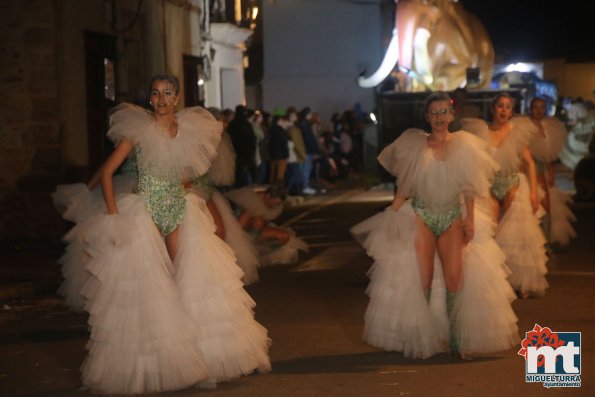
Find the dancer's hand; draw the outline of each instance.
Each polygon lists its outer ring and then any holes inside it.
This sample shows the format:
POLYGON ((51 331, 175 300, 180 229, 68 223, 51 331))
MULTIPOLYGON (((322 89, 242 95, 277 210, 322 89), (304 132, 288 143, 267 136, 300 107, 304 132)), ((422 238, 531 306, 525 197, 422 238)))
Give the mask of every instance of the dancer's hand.
POLYGON ((398 211, 403 204, 405 200, 405 196, 404 198, 398 191, 390 207, 392 211, 398 211))
POLYGON ((537 192, 533 193, 531 193, 530 199, 533 213, 535 213, 538 211, 540 204, 537 192))
POLYGON ((397 212, 400 208, 402 204, 403 203, 397 203, 393 202, 390 207, 391 210, 395 212, 397 212))
POLYGON ((474 235, 474 222, 473 217, 469 216, 467 216, 463 222, 464 236, 465 240, 465 244, 467 244, 473 239, 474 235))

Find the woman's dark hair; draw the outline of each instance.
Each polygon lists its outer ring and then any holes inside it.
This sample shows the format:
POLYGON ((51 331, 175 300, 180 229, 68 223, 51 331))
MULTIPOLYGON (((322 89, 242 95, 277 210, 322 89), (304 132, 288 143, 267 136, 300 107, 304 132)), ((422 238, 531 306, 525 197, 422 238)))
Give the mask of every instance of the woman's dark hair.
POLYGON ((541 97, 535 97, 531 100, 529 108, 530 109, 532 108, 534 103, 537 102, 542 102, 547 105, 547 102, 545 98, 541 97))
POLYGON ((494 110, 497 102, 502 98, 508 98, 512 102, 513 108, 516 103, 516 100, 510 95, 506 93, 500 93, 493 98, 490 104, 490 109, 493 110, 494 110))
POLYGON ((155 74, 151 79, 149 85, 149 93, 151 93, 153 84, 157 81, 166 81, 170 83, 170 84, 174 86, 176 94, 180 94, 180 87, 178 79, 175 76, 167 74, 155 74))
POLYGON ((444 92, 438 91, 440 92, 435 92, 429 95, 426 99, 424 103, 424 114, 427 114, 429 107, 433 102, 440 101, 447 101, 451 106, 452 102, 452 101, 449 95, 445 92, 444 92))
POLYGON ((283 185, 279 183, 274 183, 276 184, 271 185, 266 189, 265 193, 270 195, 271 198, 279 198, 284 201, 285 201, 288 195, 288 193, 286 189, 283 185))
POLYGON ((217 121, 221 121, 223 117, 222 112, 219 108, 215 107, 208 107, 207 109, 213 116, 217 121))

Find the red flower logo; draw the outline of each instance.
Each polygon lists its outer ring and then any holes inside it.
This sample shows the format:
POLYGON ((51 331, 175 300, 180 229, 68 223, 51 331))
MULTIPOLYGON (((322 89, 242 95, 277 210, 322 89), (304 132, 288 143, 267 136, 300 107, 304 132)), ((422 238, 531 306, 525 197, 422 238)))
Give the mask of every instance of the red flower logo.
MULTIPOLYGON (((526 337, 521 344, 522 347, 517 354, 523 356, 527 359, 527 348, 530 346, 538 348, 544 346, 549 346, 555 349, 561 346, 564 346, 566 342, 558 337, 558 333, 553 333, 549 327, 542 327, 537 324, 536 323, 532 331, 527 332, 526 337)), ((542 367, 544 364, 544 356, 540 355, 538 358, 538 367, 542 367)))

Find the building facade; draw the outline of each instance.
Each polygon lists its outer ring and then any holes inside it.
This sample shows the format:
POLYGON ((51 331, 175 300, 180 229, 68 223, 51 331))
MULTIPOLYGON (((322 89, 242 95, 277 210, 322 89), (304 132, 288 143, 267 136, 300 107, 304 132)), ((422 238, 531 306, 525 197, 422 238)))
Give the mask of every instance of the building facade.
MULTIPOLYGON (((51 202, 50 194, 59 183, 86 182, 114 148, 105 137, 110 109, 122 101, 148 106, 148 80, 156 73, 168 73, 179 77, 183 92, 182 105, 222 106, 221 98, 210 96, 208 90, 221 91, 212 82, 203 80, 203 88, 198 84, 209 58, 206 11, 212 2, 207 0, 39 0, 22 1, 0 0, 0 54, 2 105, 0 109, 0 241, 59 238, 68 226, 63 223, 51 202)), ((226 89, 243 99, 244 85, 242 72, 226 89)), ((222 69, 237 68, 237 60, 230 68, 228 58, 221 56, 217 67, 222 69)), ((235 49, 241 53, 243 48, 239 42, 235 49)))

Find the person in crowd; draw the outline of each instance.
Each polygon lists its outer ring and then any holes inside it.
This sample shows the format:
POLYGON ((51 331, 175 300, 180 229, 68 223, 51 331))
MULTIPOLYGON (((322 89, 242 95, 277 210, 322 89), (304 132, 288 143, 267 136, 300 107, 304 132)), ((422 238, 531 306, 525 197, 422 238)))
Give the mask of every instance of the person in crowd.
POLYGON ((229 126, 235 115, 235 113, 232 109, 228 108, 226 108, 222 110, 221 121, 223 125, 224 130, 227 131, 229 126))
POLYGON ((256 138, 256 150, 255 159, 257 170, 257 178, 255 182, 261 184, 264 182, 263 174, 266 174, 268 167, 268 153, 263 153, 262 146, 268 146, 268 140, 265 131, 266 127, 262 124, 264 120, 262 111, 255 110, 249 119, 256 138))
MULTIPOLYGON (((89 353, 81 369, 83 385, 93 391, 110 394, 138 394, 181 389, 193 385, 212 388, 219 382, 233 379, 256 370, 266 372, 270 370, 268 351, 270 343, 266 329, 254 320, 254 303, 243 288, 241 271, 231 248, 215 235, 215 226, 203 199, 185 192, 184 184, 208 171, 221 139, 221 126, 208 111, 199 107, 176 110, 180 95, 178 79, 169 75, 155 75, 150 82, 150 111, 131 104, 120 104, 111 114, 108 136, 117 146, 99 170, 104 203, 97 211, 80 217, 89 221, 77 225, 89 258, 84 264, 90 275, 81 290, 89 316, 91 336, 87 346, 89 353), (134 192, 119 192, 113 178, 117 168, 134 153, 138 178, 134 192)), ((67 203, 66 214, 78 200, 74 198, 67 203)), ((94 206, 83 206, 89 211, 96 211, 94 206)))
POLYGON ((473 133, 489 143, 490 151, 500 167, 492 182, 491 191, 491 203, 493 218, 498 224, 498 230, 495 238, 507 256, 507 264, 511 271, 509 281, 522 298, 543 296, 548 285, 546 278, 547 270, 546 239, 540 227, 539 212, 540 207, 535 164, 529 148, 529 143, 532 136, 538 133, 537 128, 527 116, 512 118, 515 100, 507 94, 499 94, 491 101, 492 121, 489 125, 483 119, 467 118, 462 120, 463 129, 473 133))
POLYGON ((573 173, 573 177, 576 190, 575 199, 582 201, 595 201, 595 139, 590 141, 589 149, 589 153, 581 159, 575 168, 573 173))
POLYGON ((567 113, 567 120, 568 136, 564 147, 560 153, 559 158, 563 165, 573 171, 577 164, 589 151, 589 145, 595 134, 595 107, 592 102, 584 102, 581 98, 577 98, 569 105, 567 113))
POLYGON ((461 121, 464 118, 481 118, 481 112, 478 106, 473 104, 469 102, 467 89, 463 88, 457 88, 452 93, 454 116, 454 121, 451 123, 450 127, 452 131, 457 131, 461 130, 462 126, 461 121))
POLYGON ((310 122, 311 114, 311 110, 308 106, 301 110, 299 114, 298 127, 300 128, 305 146, 306 152, 306 157, 303 169, 303 194, 312 195, 316 194, 316 190, 310 186, 310 181, 315 157, 319 156, 318 141, 312 129, 312 126, 310 122))
POLYGON ((286 111, 288 140, 289 154, 285 179, 285 186, 290 195, 300 195, 302 191, 304 164, 307 156, 301 130, 296 124, 298 120, 298 115, 295 107, 289 107, 286 111))
POLYGON ((489 212, 477 203, 489 196, 489 181, 497 166, 489 154, 486 143, 466 132, 449 133, 448 126, 453 119, 450 97, 444 92, 430 94, 425 103, 424 114, 430 125, 430 133, 417 129, 407 129, 378 155, 378 162, 396 177, 398 187, 392 204, 384 211, 352 227, 351 232, 364 246, 375 261, 369 273, 371 280, 367 290, 370 300, 365 315, 364 339, 372 345, 391 351, 401 351, 406 357, 425 358, 447 350, 457 357, 470 358, 472 354, 495 352, 510 349, 519 342, 517 320, 510 303, 516 297, 508 282, 504 264, 505 256, 493 239, 494 229, 489 212))
POLYGON ((555 117, 548 117, 545 99, 537 97, 530 102, 530 117, 537 128, 537 133, 532 136, 530 143, 530 149, 536 165, 537 181, 542 194, 541 205, 545 211, 545 215, 541 219, 542 228, 550 244, 567 245, 573 237, 577 236, 571 222, 577 219, 567 205, 572 200, 570 195, 562 192, 555 186, 554 164, 566 141, 567 132, 563 123, 555 117))
POLYGON ((269 133, 270 166, 270 184, 285 184, 285 176, 289 154, 288 136, 287 129, 289 124, 284 112, 277 111, 272 120, 272 126, 269 133))
POLYGON ((285 201, 287 197, 287 191, 283 185, 279 184, 269 185, 265 190, 248 187, 233 190, 226 193, 226 197, 232 202, 240 225, 252 236, 259 253, 260 266, 279 264, 292 264, 297 262, 299 251, 308 251, 308 246, 304 241, 296 237, 295 232, 291 229, 275 225, 273 221, 279 217, 283 211, 285 201))
POLYGON ((251 124, 247 117, 247 111, 246 107, 242 105, 238 105, 235 110, 234 119, 229 123, 228 132, 232 140, 236 156, 236 162, 235 166, 236 172, 235 183, 235 187, 241 187, 253 184, 257 179, 256 156, 256 144, 257 140, 251 124))
POLYGON ((271 161, 270 150, 269 137, 271 126, 271 113, 263 110, 262 115, 262 121, 261 126, 263 130, 264 134, 264 138, 259 143, 259 151, 261 160, 261 164, 259 168, 259 184, 264 184, 268 182, 270 178, 271 161))

